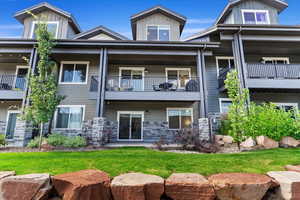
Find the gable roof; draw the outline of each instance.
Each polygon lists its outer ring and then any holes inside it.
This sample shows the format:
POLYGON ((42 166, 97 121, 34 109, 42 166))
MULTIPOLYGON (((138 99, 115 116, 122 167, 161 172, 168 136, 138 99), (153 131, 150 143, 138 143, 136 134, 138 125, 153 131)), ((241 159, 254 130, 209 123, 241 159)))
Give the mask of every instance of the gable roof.
POLYGON ((67 12, 56 7, 46 2, 43 2, 39 4, 33 6, 17 12, 14 16, 19 22, 23 24, 25 18, 30 17, 30 14, 27 12, 33 12, 31 13, 36 14, 44 11, 45 10, 50 10, 69 19, 69 21, 71 25, 74 29, 76 33, 80 33, 81 31, 81 29, 79 25, 76 20, 71 13, 67 12))
POLYGON ((159 13, 171 18, 179 22, 180 24, 180 33, 182 33, 184 27, 186 22, 186 17, 178 13, 166 8, 162 6, 159 5, 143 11, 131 16, 131 23, 132 29, 133 39, 136 39, 136 23, 137 21, 147 17, 154 14, 159 13))
MULTIPOLYGON (((218 24, 223 23, 226 17, 231 11, 234 6, 246 0, 229 0, 229 2, 223 10, 219 17, 217 19, 215 23, 216 24, 218 24)), ((288 3, 283 0, 259 0, 267 4, 272 6, 277 9, 279 13, 283 11, 284 9, 288 7, 288 3)))
POLYGON ((103 33, 110 36, 111 37, 117 40, 129 40, 128 38, 103 26, 99 26, 97 27, 92 29, 81 33, 76 35, 75 35, 73 39, 88 39, 95 36, 101 34, 99 33, 103 33))

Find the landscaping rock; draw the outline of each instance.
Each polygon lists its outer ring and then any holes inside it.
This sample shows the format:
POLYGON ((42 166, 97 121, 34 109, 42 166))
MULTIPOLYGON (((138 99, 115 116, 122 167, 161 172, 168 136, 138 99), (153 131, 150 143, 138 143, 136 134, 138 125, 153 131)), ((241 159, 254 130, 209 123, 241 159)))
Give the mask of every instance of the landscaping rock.
POLYGON ((224 136, 223 138, 223 142, 226 144, 232 144, 234 141, 233 137, 229 136, 224 136))
POLYGON ((270 187, 273 183, 271 178, 265 175, 254 174, 240 173, 224 173, 222 174, 218 174, 210 176, 208 180, 213 186, 217 196, 218 200, 261 200, 264 196, 270 187))
POLYGON ((300 174, 300 165, 296 166, 291 165, 287 165, 286 167, 285 165, 285 169, 288 171, 290 171, 299 172, 300 174))
POLYGON ((256 139, 258 145, 266 149, 270 149, 277 148, 279 147, 279 143, 265 136, 258 136, 256 139))
POLYGON ((223 140, 224 136, 222 135, 215 135, 215 143, 219 145, 219 146, 223 146, 225 144, 223 140))
POLYGON ((174 200, 211 200, 215 199, 215 194, 212 186, 211 186, 206 178, 199 174, 192 174, 186 173, 188 174, 173 174, 166 180, 165 187, 165 193, 166 195, 174 200))
POLYGON ((249 138, 240 144, 242 146, 240 147, 247 148, 252 148, 256 146, 256 141, 251 137, 249 138))
POLYGON ((299 146, 300 144, 300 142, 292 137, 283 137, 280 142, 280 147, 287 148, 294 147, 294 148, 299 146))
POLYGON ((7 177, 12 176, 16 175, 15 174, 15 172, 13 171, 2 171, 4 172, 0 172, 0 180, 7 177))
POLYGON ((95 200, 93 199, 102 200, 112 200, 110 189, 110 177, 104 172, 97 170, 83 170, 76 172, 63 174, 52 177, 53 186, 59 195, 65 200, 95 200))
POLYGON ((296 172, 288 171, 283 171, 281 172, 271 172, 267 173, 270 177, 274 178, 280 185, 280 192, 279 190, 281 197, 285 200, 296 200, 300 199, 300 173, 296 172))
POLYGON ((3 200, 45 200, 47 199, 52 187, 50 185, 50 175, 48 174, 28 174, 30 175, 14 176, 10 176, 1 180, 0 183, 0 199, 3 200))
POLYGON ((164 192, 164 179, 160 177, 153 175, 148 175, 140 173, 127 173, 129 174, 125 174, 115 177, 113 180, 111 184, 111 188, 114 199, 119 200, 160 200, 160 199, 164 192))

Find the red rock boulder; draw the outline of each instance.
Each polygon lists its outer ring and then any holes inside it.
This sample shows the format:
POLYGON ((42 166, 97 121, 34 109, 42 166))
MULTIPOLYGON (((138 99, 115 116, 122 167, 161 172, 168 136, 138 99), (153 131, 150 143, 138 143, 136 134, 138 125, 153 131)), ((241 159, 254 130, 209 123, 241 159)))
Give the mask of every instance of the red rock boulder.
POLYGON ((10 176, 1 180, 0 183, 0 199, 3 200, 47 200, 52 187, 50 185, 50 175, 48 174, 28 174, 30 175, 14 176, 10 176))
POLYGON ((300 165, 289 165, 285 166, 285 168, 287 171, 291 171, 298 172, 300 173, 300 165))
POLYGON ((280 142, 280 147, 287 148, 294 148, 299 146, 300 144, 300 142, 292 137, 283 137, 280 142))
POLYGON ((259 136, 256 138, 257 144, 258 145, 266 149, 272 149, 277 148, 279 147, 279 143, 273 140, 268 137, 264 136, 259 136))
POLYGON ((213 175, 208 178, 209 181, 213 186, 218 199, 221 200, 261 200, 264 196, 271 185, 272 186, 273 182, 271 178, 265 175, 254 174, 240 173, 225 173, 213 175))
POLYGON ((164 192, 164 181, 165 180, 160 177, 153 175, 148 175, 140 173, 127 173, 129 174, 125 174, 115 177, 113 180, 111 184, 111 188, 113 196, 115 200, 160 200, 164 192))
POLYGON ((215 195, 213 187, 211 186, 206 178, 199 174, 192 174, 186 173, 184 174, 173 174, 166 180, 165 185, 165 193, 166 195, 174 200, 211 200, 215 199, 215 195))
POLYGON ((12 176, 16 175, 15 174, 15 172, 13 171, 3 171, 1 172, 0 173, 0 180, 7 177, 12 176))
POLYGON ((76 172, 63 174, 52 177, 53 186, 59 195, 65 200, 112 200, 111 194, 110 187, 110 179, 109 175, 104 172, 97 170, 84 170, 76 172))

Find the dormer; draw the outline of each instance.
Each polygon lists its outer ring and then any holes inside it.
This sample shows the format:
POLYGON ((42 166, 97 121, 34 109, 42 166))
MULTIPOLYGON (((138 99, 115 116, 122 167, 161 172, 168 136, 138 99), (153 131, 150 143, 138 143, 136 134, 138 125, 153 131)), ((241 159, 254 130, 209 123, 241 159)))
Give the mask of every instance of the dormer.
POLYGON ((75 35, 73 39, 77 39, 94 40, 129 40, 128 38, 110 29, 103 26, 99 26, 97 27, 92 29, 81 33, 76 35, 75 35))
POLYGON ((24 25, 23 38, 30 39, 35 39, 35 32, 38 22, 32 15, 28 13, 29 11, 35 15, 40 18, 47 23, 48 31, 51 32, 56 39, 65 39, 72 38, 76 34, 80 33, 81 30, 74 17, 69 13, 51 5, 47 3, 41 3, 31 7, 18 12, 15 14, 15 18, 24 25))
POLYGON ((159 41, 179 41, 182 32, 186 22, 186 17, 183 16, 175 12, 161 6, 156 6, 154 7, 136 14, 131 17, 131 21, 133 40, 138 40, 159 41))
POLYGON ((288 7, 288 5, 285 1, 281 0, 229 0, 229 2, 217 20, 215 24, 259 24, 257 25, 266 24, 279 24, 278 16, 284 9, 288 7))

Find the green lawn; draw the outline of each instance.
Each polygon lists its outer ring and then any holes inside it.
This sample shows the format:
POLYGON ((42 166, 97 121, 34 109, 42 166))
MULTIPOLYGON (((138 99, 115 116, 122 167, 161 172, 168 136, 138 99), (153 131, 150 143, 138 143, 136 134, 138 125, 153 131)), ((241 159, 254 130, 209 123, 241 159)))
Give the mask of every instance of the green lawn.
POLYGON ((11 170, 15 170, 17 174, 38 173, 46 173, 57 174, 85 169, 99 169, 108 172, 112 177, 127 172, 142 172, 150 174, 155 174, 163 177, 167 177, 174 172, 193 172, 208 175, 223 172, 240 172, 263 173, 275 170, 283 170, 283 166, 289 164, 300 164, 300 149, 281 149, 260 151, 235 154, 180 154, 163 152, 159 152, 143 148, 122 148, 118 149, 89 152, 65 152, 33 153, 0 153, 0 171, 11 170))

